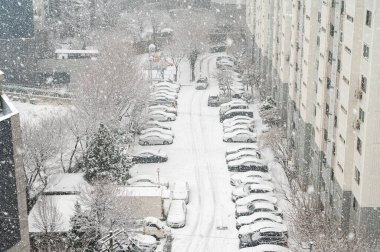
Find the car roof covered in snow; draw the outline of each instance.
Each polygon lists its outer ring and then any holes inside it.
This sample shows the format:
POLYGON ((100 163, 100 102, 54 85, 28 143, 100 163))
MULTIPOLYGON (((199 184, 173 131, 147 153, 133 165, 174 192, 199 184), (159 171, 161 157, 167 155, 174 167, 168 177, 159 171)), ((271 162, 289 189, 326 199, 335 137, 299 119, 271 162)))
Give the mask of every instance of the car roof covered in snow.
POLYGON ((233 152, 240 151, 238 150, 245 149, 249 149, 247 148, 253 149, 257 149, 257 150, 259 149, 257 144, 253 143, 247 143, 245 144, 241 144, 227 148, 226 152, 228 153, 233 152))
POLYGON ((281 217, 269 212, 256 212, 252 214, 247 216, 241 216, 236 219, 236 222, 239 223, 246 223, 253 222, 257 220, 263 219, 267 219, 272 220, 279 223, 282 223, 282 219, 281 217))
POLYGON ((256 194, 251 194, 242 198, 241 198, 236 201, 236 205, 245 205, 257 200, 264 200, 269 202, 273 202, 275 204, 278 202, 277 198, 270 194, 262 193, 254 193, 256 194))
POLYGON ((239 229, 239 234, 242 235, 243 235, 256 232, 259 231, 264 228, 275 228, 279 231, 282 232, 286 232, 287 230, 286 226, 284 224, 266 220, 262 220, 264 221, 259 221, 255 223, 243 226, 239 229))
POLYGON ((291 252, 291 250, 285 247, 277 245, 271 244, 262 244, 254 247, 248 247, 240 249, 239 252, 291 252))
POLYGON ((241 129, 231 132, 227 132, 223 134, 226 136, 234 136, 240 134, 247 134, 252 136, 256 136, 256 134, 250 131, 248 130, 250 129, 241 129))
POLYGON ((247 164, 252 163, 250 164, 264 165, 264 162, 262 160, 255 157, 249 156, 245 156, 247 157, 243 157, 240 159, 232 161, 229 163, 231 166, 236 165, 240 165, 247 164))
POLYGON ((158 132, 148 132, 148 133, 141 135, 140 136, 141 139, 143 139, 147 137, 157 136, 161 138, 167 138, 167 139, 171 138, 170 136, 166 134, 162 134, 158 132))
POLYGON ((271 180, 271 176, 268 172, 256 171, 248 171, 240 173, 236 173, 232 175, 231 174, 231 178, 235 180, 244 178, 253 177, 260 177, 264 179, 265 180, 271 180))

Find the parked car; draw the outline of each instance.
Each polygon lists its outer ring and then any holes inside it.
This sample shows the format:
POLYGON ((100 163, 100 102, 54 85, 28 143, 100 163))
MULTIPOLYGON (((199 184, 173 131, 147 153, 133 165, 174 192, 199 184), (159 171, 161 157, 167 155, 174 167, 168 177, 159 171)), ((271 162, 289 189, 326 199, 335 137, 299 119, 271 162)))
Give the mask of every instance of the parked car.
POLYGON ((219 114, 221 115, 228 111, 229 110, 233 108, 231 107, 241 108, 238 106, 248 106, 247 102, 246 102, 242 100, 232 100, 232 101, 225 103, 221 104, 220 107, 219 114))
POLYGON ((227 148, 225 156, 227 157, 228 155, 236 153, 240 151, 247 150, 251 150, 258 151, 259 149, 257 145, 258 144, 253 144, 249 143, 251 144, 242 144, 234 146, 227 148))
POLYGON ((232 85, 231 88, 231 94, 232 98, 240 98, 238 99, 242 98, 243 95, 245 91, 244 92, 244 88, 241 88, 237 86, 232 85))
POLYGON ((262 244, 254 247, 247 247, 239 249, 239 252, 291 252, 291 250, 286 247, 278 245, 270 244, 262 244))
POLYGON ((239 248, 250 246, 251 242, 252 235, 263 230, 268 230, 269 227, 272 231, 281 232, 286 238, 288 234, 286 225, 279 223, 271 221, 263 220, 264 221, 259 221, 255 223, 247 225, 241 227, 238 232, 239 234, 240 244, 239 248))
POLYGON ((251 235, 251 241, 248 241, 240 242, 239 246, 240 248, 247 247, 254 247, 258 245, 265 244, 270 244, 284 246, 284 247, 288 246, 288 239, 286 235, 282 232, 275 228, 264 228, 257 232, 251 235))
POLYGON ((209 95, 208 100, 208 106, 212 107, 216 107, 219 106, 220 102, 219 100, 219 96, 217 95, 209 95))
POLYGON ((175 96, 167 94, 159 93, 161 94, 154 94, 149 97, 153 100, 160 99, 164 99, 177 103, 177 100, 175 96))
POLYGON ((186 224, 186 212, 187 214, 186 204, 184 200, 172 200, 170 205, 168 214, 166 222, 169 227, 176 228, 184 227, 186 224))
POLYGON ((225 128, 233 126, 238 124, 242 124, 249 125, 254 123, 254 119, 250 117, 244 116, 236 116, 230 119, 227 119, 223 121, 223 128, 225 128))
POLYGON ((143 230, 144 234, 153 236, 154 237, 157 239, 159 239, 167 237, 171 232, 170 228, 163 223, 162 221, 155 217, 146 217, 144 220, 143 226, 143 230))
POLYGON ((171 130, 171 127, 167 125, 166 125, 163 123, 156 121, 148 120, 142 128, 142 130, 144 130, 150 128, 159 128, 167 130, 171 130))
POLYGON ((253 111, 252 111, 248 109, 231 109, 220 116, 220 122, 223 122, 224 120, 232 118, 238 116, 246 116, 252 118, 253 118, 253 111))
POLYGON ((227 107, 221 107, 219 110, 219 115, 221 116, 227 112, 233 109, 249 109, 248 104, 237 104, 235 105, 231 105, 227 107))
POLYGON ((232 161, 240 159, 244 157, 254 157, 260 159, 261 159, 261 153, 259 151, 245 150, 227 156, 226 158, 226 162, 228 163, 232 161))
POLYGON ((256 134, 247 130, 239 130, 232 132, 228 133, 224 133, 223 137, 223 141, 228 142, 244 142, 251 143, 256 142, 256 134))
POLYGON ((170 88, 176 91, 177 93, 180 89, 180 85, 174 83, 168 82, 158 82, 160 83, 155 83, 153 86, 154 91, 156 89, 157 89, 165 87, 166 88, 170 88))
POLYGON ((149 113, 149 116, 151 120, 154 120, 162 122, 165 121, 172 121, 176 120, 176 115, 172 113, 168 113, 163 111, 157 111, 157 110, 149 113))
POLYGON ((237 206, 236 209, 235 213, 236 217, 242 216, 246 216, 252 214, 256 212, 269 212, 274 214, 282 218, 283 214, 282 209, 279 208, 274 204, 270 202, 262 201, 256 201, 247 205, 237 206))
POLYGON ((264 161, 260 159, 252 157, 245 157, 238 160, 232 161, 228 163, 228 170, 231 171, 257 171, 268 172, 268 168, 264 161))
POLYGON ((143 151, 138 153, 132 156, 132 162, 139 163, 153 163, 166 162, 168 159, 168 155, 160 150, 145 150, 143 151))
POLYGON ((251 204, 253 202, 259 201, 263 201, 270 202, 274 204, 277 204, 278 200, 273 194, 267 193, 253 193, 238 199, 235 202, 236 207, 241 206, 243 206, 251 204))
POLYGON ((178 95, 179 89, 178 91, 176 87, 162 86, 154 86, 152 89, 153 92, 160 91, 165 91, 173 93, 177 93, 178 95))
POLYGON ((132 243, 133 243, 132 248, 133 249, 137 248, 138 249, 141 251, 148 252, 152 252, 156 250, 158 243, 155 237, 148 235, 147 235, 135 233, 133 235, 132 233, 129 237, 132 243))
POLYGON ((275 222, 282 223, 283 219, 281 217, 269 212, 255 212, 255 213, 245 216, 238 217, 236 220, 236 228, 239 229, 243 226, 253 224, 259 221, 266 220, 275 222))
POLYGON ((178 97, 178 96, 177 92, 173 91, 168 92, 170 91, 158 90, 157 90, 153 92, 152 91, 151 96, 167 95, 165 96, 174 97, 172 98, 177 99, 178 97))
POLYGON ((254 129, 253 125, 247 124, 239 124, 241 125, 237 124, 239 125, 235 125, 228 127, 224 127, 223 132, 224 130, 224 133, 234 132, 233 131, 241 129, 242 130, 248 130, 252 132, 254 131, 254 129))
POLYGON ((173 188, 171 192, 172 196, 172 199, 177 200, 184 200, 188 205, 190 191, 188 182, 184 181, 176 181, 173 186, 173 188))
POLYGON ((130 186, 162 186, 169 187, 169 183, 167 179, 160 177, 152 175, 145 174, 143 175, 137 175, 127 180, 126 184, 130 186))
POLYGON ((198 90, 205 89, 208 87, 208 81, 207 77, 200 77, 196 82, 195 88, 198 90))
POLYGON ((244 186, 235 188, 232 192, 232 201, 234 202, 239 199, 248 195, 258 193, 265 193, 272 194, 274 190, 274 189, 273 185, 267 184, 261 183, 263 184, 248 184, 244 186))
MULTIPOLYGON (((263 180, 270 181, 271 181, 271 176, 268 172, 254 171, 246 171, 248 172, 239 173, 231 175, 231 177, 230 181, 231 185, 236 186, 243 183, 249 179, 254 178, 259 178, 263 180)), ((230 154, 233 155, 235 154, 230 154)), ((227 157, 229 157, 228 155, 227 157)))
POLYGON ((172 100, 164 98, 160 98, 156 97, 154 98, 149 100, 149 106, 162 105, 169 106, 175 108, 177 107, 177 102, 176 100, 172 100))
POLYGON ((165 145, 172 144, 173 142, 173 137, 171 137, 171 136, 158 133, 147 133, 149 134, 141 135, 140 134, 139 140, 139 144, 142 145, 158 145, 162 144, 165 145))
POLYGON ((218 69, 228 68, 231 68, 235 66, 234 61, 231 60, 227 58, 223 58, 219 60, 217 58, 216 65, 218 69))
POLYGON ((149 112, 159 110, 159 111, 163 111, 168 113, 172 113, 176 115, 177 115, 177 109, 175 108, 163 105, 154 105, 156 106, 151 106, 148 108, 149 112))
POLYGON ((210 47, 209 51, 210 53, 225 52, 227 47, 226 44, 216 44, 218 45, 214 45, 210 47))
POLYGON ((149 128, 141 131, 141 133, 142 135, 150 133, 158 133, 166 135, 168 135, 174 138, 174 134, 172 130, 168 130, 160 128, 155 128, 151 127, 153 128, 149 128))

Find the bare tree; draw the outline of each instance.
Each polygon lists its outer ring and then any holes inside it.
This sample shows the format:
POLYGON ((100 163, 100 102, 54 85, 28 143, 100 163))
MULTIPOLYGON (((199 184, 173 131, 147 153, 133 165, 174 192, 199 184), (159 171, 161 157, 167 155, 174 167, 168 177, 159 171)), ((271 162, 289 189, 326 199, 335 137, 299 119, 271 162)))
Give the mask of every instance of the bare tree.
POLYGON ((174 81, 177 81, 178 77, 178 73, 180 64, 186 57, 186 52, 184 49, 185 45, 182 44, 187 42, 185 41, 177 38, 174 40, 165 47, 164 49, 167 53, 168 58, 172 61, 171 62, 175 68, 175 72, 174 81))
POLYGON ((216 78, 218 82, 219 88, 223 93, 223 95, 229 98, 233 97, 232 96, 232 91, 231 87, 233 84, 233 77, 231 71, 228 71, 218 70, 216 74, 215 73, 215 78, 216 78))

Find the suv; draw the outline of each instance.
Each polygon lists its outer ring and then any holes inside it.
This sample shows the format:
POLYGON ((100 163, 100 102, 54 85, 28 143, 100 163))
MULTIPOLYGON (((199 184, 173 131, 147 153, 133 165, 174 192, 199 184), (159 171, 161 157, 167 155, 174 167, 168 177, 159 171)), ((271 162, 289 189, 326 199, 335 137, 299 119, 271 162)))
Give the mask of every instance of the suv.
POLYGON ((208 106, 213 107, 215 107, 219 106, 220 102, 219 101, 219 96, 217 95, 209 95, 208 100, 208 106))

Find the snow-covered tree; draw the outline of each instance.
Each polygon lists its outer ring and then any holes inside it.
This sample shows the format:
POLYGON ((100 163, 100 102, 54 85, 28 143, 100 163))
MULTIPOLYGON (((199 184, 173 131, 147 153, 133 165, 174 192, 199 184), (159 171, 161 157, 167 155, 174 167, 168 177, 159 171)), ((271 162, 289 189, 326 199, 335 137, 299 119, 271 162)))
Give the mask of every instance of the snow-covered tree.
POLYGON ((121 149, 118 145, 114 133, 109 130, 104 124, 100 124, 98 131, 93 137, 88 148, 84 162, 86 179, 91 182, 102 180, 124 184, 129 177, 129 169, 132 165, 123 154, 121 149))
POLYGON ((218 70, 215 76, 218 82, 219 88, 223 93, 224 96, 231 98, 232 97, 232 93, 231 87, 233 84, 233 77, 231 72, 229 71, 218 70))

